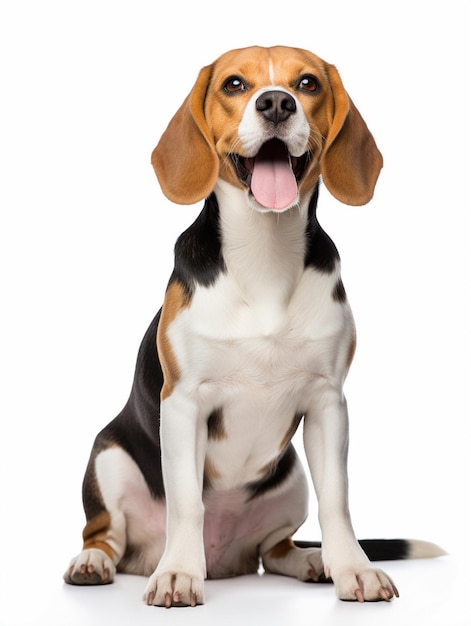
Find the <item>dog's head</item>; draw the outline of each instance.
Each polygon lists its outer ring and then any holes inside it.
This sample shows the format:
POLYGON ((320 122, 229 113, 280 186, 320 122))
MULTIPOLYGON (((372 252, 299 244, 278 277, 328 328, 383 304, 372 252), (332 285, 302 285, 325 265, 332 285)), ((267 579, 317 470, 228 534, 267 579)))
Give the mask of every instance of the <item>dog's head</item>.
POLYGON ((164 193, 170 200, 182 204, 194 203, 206 197, 213 191, 218 177, 235 186, 247 191, 251 205, 258 210, 285 210, 296 204, 301 196, 311 192, 320 174, 332 195, 342 202, 351 205, 365 204, 371 199, 382 164, 382 157, 368 128, 344 88, 336 68, 308 51, 279 46, 270 48, 253 47, 227 52, 211 65, 202 69, 192 90, 170 122, 152 156, 152 162, 164 193))

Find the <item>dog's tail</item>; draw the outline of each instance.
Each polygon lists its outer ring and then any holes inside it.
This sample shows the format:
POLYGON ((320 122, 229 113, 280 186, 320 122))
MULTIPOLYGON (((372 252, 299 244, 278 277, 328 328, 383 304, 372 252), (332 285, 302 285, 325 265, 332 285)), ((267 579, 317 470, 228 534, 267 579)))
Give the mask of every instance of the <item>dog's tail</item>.
MULTIPOLYGON (((418 540, 396 539, 362 539, 359 543, 368 557, 372 561, 400 560, 407 559, 432 558, 445 555, 446 553, 442 548, 435 544, 426 541, 418 540)), ((294 540, 296 546, 303 548, 321 547, 321 542, 311 542, 294 540)))

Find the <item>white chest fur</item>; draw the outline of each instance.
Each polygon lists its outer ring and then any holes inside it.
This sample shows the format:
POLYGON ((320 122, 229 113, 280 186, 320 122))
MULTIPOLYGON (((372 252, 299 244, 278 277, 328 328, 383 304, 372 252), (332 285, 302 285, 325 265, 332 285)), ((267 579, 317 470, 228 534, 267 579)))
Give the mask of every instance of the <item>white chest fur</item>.
POLYGON ((193 398, 201 418, 218 409, 222 410, 226 437, 209 443, 208 455, 218 471, 221 487, 228 488, 259 478, 261 469, 277 456, 295 415, 305 414, 313 403, 312 397, 325 383, 341 387, 349 348, 354 334, 352 317, 348 305, 337 301, 332 295, 339 278, 339 270, 327 273, 304 267, 307 207, 300 207, 281 214, 250 212, 245 202, 230 202, 218 196, 226 270, 211 287, 198 287, 189 306, 172 323, 168 332, 181 374, 177 391, 193 398))

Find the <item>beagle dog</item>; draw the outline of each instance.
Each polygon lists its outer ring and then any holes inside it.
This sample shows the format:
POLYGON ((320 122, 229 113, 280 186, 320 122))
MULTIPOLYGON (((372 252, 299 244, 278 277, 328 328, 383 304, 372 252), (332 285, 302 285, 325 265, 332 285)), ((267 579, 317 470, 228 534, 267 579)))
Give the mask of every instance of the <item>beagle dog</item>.
POLYGON ((344 87, 335 67, 306 50, 278 46, 269 48, 253 47, 227 52, 200 72, 195 85, 169 124, 151 157, 163 193, 174 203, 190 204, 205 200, 201 213, 176 242, 174 267, 162 306, 141 342, 130 398, 121 413, 97 435, 83 482, 83 500, 87 521, 83 533, 83 551, 73 559, 64 576, 67 583, 79 585, 111 583, 117 571, 150 577, 143 597, 148 604, 166 607, 203 604, 203 580, 265 571, 312 581, 333 580, 339 599, 361 601, 390 600, 399 593, 387 574, 373 567, 370 560, 438 555, 441 551, 432 544, 402 540, 357 542, 352 528, 347 499, 348 416, 342 387, 355 351, 355 326, 342 281, 338 251, 315 217, 320 178, 333 196, 347 205, 361 205, 371 200, 383 160, 372 135, 344 87), (303 420, 304 446, 318 502, 322 544, 294 542, 293 535, 306 519, 308 489, 305 474, 290 440, 303 420))

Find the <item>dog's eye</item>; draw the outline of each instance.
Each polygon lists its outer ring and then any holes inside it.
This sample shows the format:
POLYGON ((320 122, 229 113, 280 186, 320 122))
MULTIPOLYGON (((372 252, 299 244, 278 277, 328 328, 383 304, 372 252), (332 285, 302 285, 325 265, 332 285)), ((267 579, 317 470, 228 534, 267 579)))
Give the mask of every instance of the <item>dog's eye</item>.
POLYGON ((307 74, 307 75, 302 76, 298 83, 298 90, 305 91, 311 93, 315 92, 319 89, 319 85, 318 81, 315 76, 307 74))
POLYGON ((239 92, 246 91, 247 87, 243 80, 237 76, 232 76, 226 80, 223 87, 226 92, 231 93, 235 93, 239 92))

